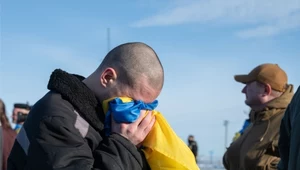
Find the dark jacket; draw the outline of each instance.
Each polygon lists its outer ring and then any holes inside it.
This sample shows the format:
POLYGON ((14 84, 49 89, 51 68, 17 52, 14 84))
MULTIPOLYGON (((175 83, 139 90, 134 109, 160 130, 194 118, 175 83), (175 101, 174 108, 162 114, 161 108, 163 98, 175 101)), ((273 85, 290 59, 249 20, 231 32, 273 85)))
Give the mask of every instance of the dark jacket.
POLYGON ((269 102, 264 110, 258 112, 252 111, 251 114, 251 123, 241 136, 231 144, 227 151, 224 155, 223 160, 224 167, 228 170, 273 170, 277 169, 277 165, 280 159, 279 154, 278 147, 279 129, 281 121, 285 111, 293 96, 293 87, 291 84, 288 89, 279 97, 269 102))
POLYGON ((281 160, 278 166, 278 170, 296 170, 300 169, 300 115, 300 86, 299 86, 297 91, 292 100, 286 111, 281 123, 280 132, 279 144, 279 148, 281 160))
POLYGON ((197 142, 195 141, 188 141, 188 145, 195 157, 197 157, 198 153, 198 149, 197 142))
POLYGON ((7 160, 14 143, 14 141, 16 137, 16 132, 10 128, 8 127, 2 127, 0 126, 2 132, 0 138, 2 146, 0 146, 1 147, 3 147, 0 150, 2 152, 1 155, 2 158, 1 159, 2 165, 0 167, 2 167, 2 170, 7 170, 7 160))
POLYGON ((25 169, 36 170, 88 170, 92 169, 97 170, 140 170, 149 168, 142 153, 128 140, 118 134, 114 134, 106 138, 103 130, 104 114, 101 105, 97 100, 94 94, 82 81, 83 77, 69 74, 61 70, 55 70, 52 74, 49 81, 48 88, 50 91, 35 104, 29 114, 27 119, 18 135, 8 160, 8 170, 21 170, 25 169))

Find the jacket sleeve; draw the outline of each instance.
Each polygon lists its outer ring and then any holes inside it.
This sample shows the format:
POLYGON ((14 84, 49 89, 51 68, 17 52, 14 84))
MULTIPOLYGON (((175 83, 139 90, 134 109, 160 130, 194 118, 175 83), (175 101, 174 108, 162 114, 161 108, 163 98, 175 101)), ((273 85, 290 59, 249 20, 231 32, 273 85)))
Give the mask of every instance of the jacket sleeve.
POLYGON ((223 157, 223 165, 226 170, 229 170, 230 169, 227 161, 227 151, 226 151, 223 157))
POLYGON ((271 156, 268 155, 264 157, 263 158, 259 163, 257 167, 258 169, 265 170, 277 170, 278 162, 279 164, 280 159, 279 157, 271 156))
POLYGON ((130 142, 130 141, 118 134, 112 134, 112 135, 105 139, 103 141, 94 152, 94 157, 95 161, 94 164, 94 168, 98 170, 117 170, 138 169, 142 170, 150 169, 148 164, 147 163, 142 151, 140 150, 130 142))
POLYGON ((266 149, 265 153, 260 159, 258 163, 258 168, 264 170, 277 170, 277 167, 280 160, 279 152, 278 147, 278 139, 279 138, 275 139, 271 142, 269 144, 267 148, 266 149))

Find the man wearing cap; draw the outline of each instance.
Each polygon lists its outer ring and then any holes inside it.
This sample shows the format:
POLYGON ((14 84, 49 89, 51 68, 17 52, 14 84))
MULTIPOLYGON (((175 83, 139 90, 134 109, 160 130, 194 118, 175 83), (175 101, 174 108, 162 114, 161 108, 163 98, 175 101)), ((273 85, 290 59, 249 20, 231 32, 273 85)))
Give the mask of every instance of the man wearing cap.
POLYGON ((289 85, 286 73, 276 64, 262 64, 253 69, 248 75, 237 75, 234 77, 236 81, 245 84, 245 87, 241 90, 246 96, 245 102, 252 110, 250 117, 251 123, 241 136, 231 144, 224 155, 223 160, 224 167, 228 170, 254 170, 258 169, 265 170, 275 170, 280 159, 279 156, 278 145, 279 131, 280 123, 285 111, 293 96, 293 85, 289 85))

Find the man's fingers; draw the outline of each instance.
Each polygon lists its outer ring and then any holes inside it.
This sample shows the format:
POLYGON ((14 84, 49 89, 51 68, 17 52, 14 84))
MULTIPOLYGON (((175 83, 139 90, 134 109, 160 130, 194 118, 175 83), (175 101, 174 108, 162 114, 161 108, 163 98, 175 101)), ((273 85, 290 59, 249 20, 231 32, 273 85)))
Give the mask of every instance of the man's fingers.
POLYGON ((152 113, 152 111, 148 111, 142 110, 138 119, 133 123, 119 123, 121 124, 116 123, 112 118, 112 132, 118 133, 119 134, 130 140, 134 145, 137 145, 142 142, 151 130, 156 120, 152 113))
POLYGON ((149 111, 146 117, 144 117, 144 118, 141 122, 138 127, 139 129, 143 129, 143 130, 148 127, 151 121, 152 117, 152 112, 149 111))
POLYGON ((145 114, 148 112, 146 110, 142 110, 141 109, 140 114, 138 118, 135 122, 132 123, 132 125, 139 126, 139 125, 143 120, 145 116, 145 114))
POLYGON ((147 128, 145 128, 144 132, 146 135, 151 131, 153 126, 154 126, 156 119, 154 115, 150 123, 147 128))

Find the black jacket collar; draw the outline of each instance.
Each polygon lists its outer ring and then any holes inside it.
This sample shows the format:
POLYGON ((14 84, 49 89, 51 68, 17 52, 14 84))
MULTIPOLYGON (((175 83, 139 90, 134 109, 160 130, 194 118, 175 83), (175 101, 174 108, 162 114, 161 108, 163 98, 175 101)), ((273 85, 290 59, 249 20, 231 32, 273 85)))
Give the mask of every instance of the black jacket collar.
POLYGON ((82 82, 85 78, 79 75, 70 74, 60 69, 55 69, 51 75, 48 85, 48 90, 53 90, 61 94, 64 99, 68 100, 85 120, 94 128, 98 131, 102 131, 104 126, 103 124, 104 120, 104 115, 103 110, 100 103, 97 99, 93 92, 82 82))

